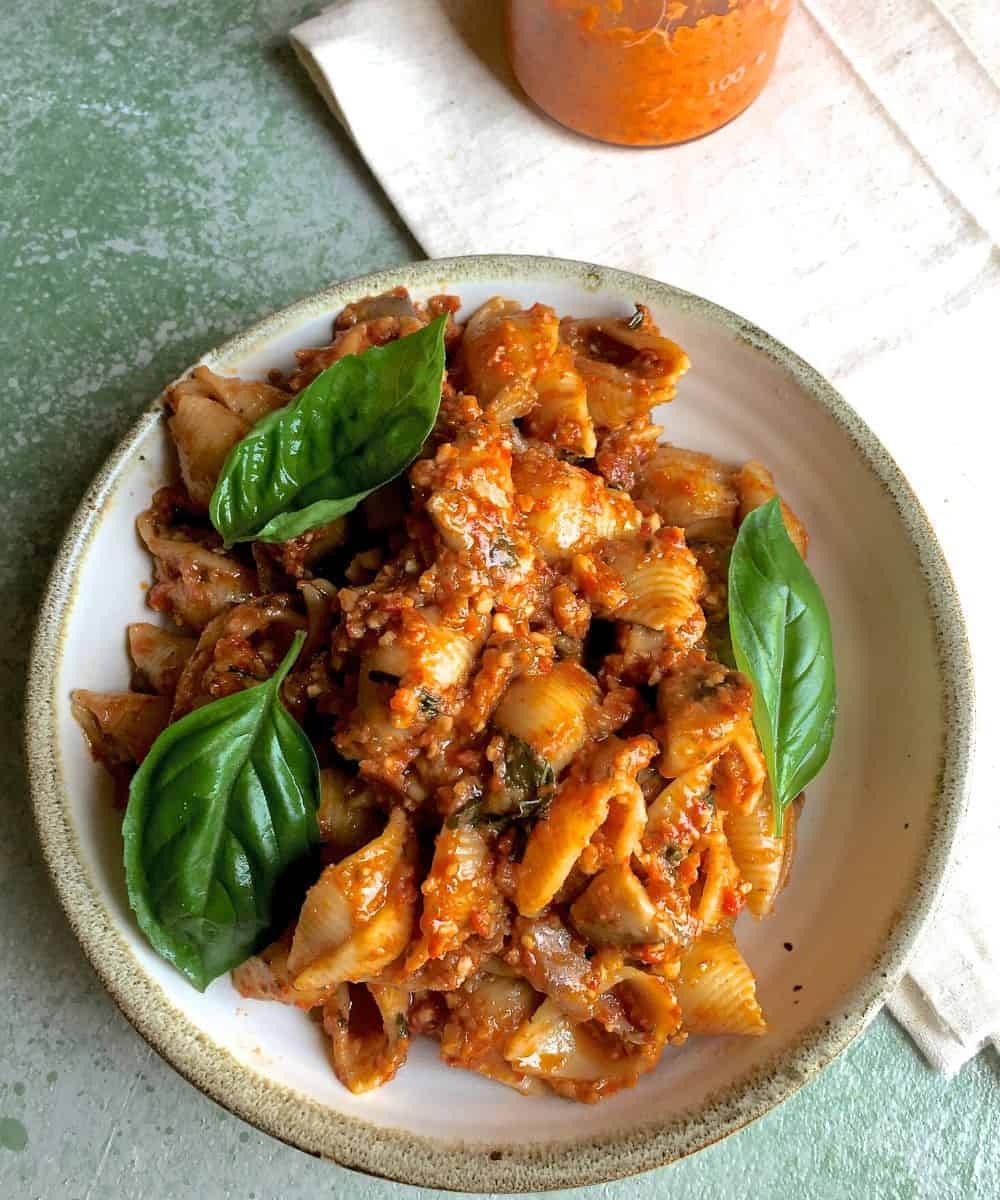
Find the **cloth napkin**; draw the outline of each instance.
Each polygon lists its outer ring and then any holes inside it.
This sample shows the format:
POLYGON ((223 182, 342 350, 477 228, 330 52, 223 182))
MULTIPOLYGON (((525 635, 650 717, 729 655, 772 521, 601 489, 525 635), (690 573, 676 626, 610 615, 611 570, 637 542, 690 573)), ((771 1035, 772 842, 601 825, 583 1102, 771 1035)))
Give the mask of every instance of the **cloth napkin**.
POLYGON ((979 675, 981 740, 973 801, 946 899, 890 1006, 933 1065, 950 1074, 1000 1031, 1000 913, 993 880, 1000 849, 995 781, 1000 775, 1000 694, 990 567, 987 493, 995 475, 998 387, 994 345, 1000 312, 1000 16, 980 0, 802 0, 790 23, 775 77, 750 111, 707 138, 665 151, 600 146, 555 124, 526 101, 506 62, 499 0, 342 0, 290 34, 300 58, 428 257, 495 251, 555 255, 624 267, 671 282, 742 313, 794 347, 836 383, 890 447, 924 499, 949 555, 966 607, 979 675))

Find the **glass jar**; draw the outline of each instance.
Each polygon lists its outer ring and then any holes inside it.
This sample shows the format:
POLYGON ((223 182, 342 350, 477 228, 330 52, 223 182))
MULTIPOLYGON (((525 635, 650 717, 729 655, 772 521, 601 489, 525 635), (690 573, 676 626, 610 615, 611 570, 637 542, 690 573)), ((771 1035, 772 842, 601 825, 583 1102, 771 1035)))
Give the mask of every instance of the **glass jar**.
POLYGON ((517 78, 531 99, 552 117, 572 129, 604 141, 633 146, 670 144, 695 138, 719 128, 748 107, 765 86, 771 72, 794 0, 525 0, 507 0, 508 51, 517 78))

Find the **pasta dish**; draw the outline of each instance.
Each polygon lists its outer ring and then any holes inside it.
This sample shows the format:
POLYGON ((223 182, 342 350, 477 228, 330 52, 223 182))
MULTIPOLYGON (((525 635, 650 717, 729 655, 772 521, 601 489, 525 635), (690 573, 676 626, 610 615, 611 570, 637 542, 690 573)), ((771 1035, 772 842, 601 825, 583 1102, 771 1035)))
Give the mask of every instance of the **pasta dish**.
MULTIPOLYGON (((804 772, 789 774, 762 730, 759 691, 729 612, 734 550, 744 522, 768 506, 802 557, 807 533, 758 461, 735 465, 664 442, 650 411, 672 400, 690 361, 640 305, 631 317, 562 318, 549 306, 492 298, 461 323, 459 297, 442 295, 417 303, 401 288, 348 305, 335 320, 329 344, 297 352, 297 368, 264 382, 227 377, 200 366, 164 396, 179 477, 156 492, 137 526, 153 565, 147 605, 167 622, 130 624, 131 691, 73 693, 74 714, 126 803, 126 863, 132 904, 151 943, 200 987, 228 969, 241 996, 298 1006, 321 1026, 335 1074, 354 1093, 386 1084, 404 1064, 411 1036, 435 1038, 443 1060, 517 1089, 592 1103, 634 1083, 689 1036, 766 1033, 754 977, 733 936, 742 909, 766 917, 788 877, 804 772), (334 462, 312 467, 292 506, 267 499, 301 460, 302 436, 286 437, 292 413, 334 412, 331 388, 352 386, 350 372, 393 390, 395 409, 334 462), (407 347, 425 346, 434 397, 426 434, 414 424, 411 377, 391 366, 407 347), (283 465, 246 482, 272 444, 283 465)), ((344 430, 365 421, 364 397, 335 409, 344 430)))

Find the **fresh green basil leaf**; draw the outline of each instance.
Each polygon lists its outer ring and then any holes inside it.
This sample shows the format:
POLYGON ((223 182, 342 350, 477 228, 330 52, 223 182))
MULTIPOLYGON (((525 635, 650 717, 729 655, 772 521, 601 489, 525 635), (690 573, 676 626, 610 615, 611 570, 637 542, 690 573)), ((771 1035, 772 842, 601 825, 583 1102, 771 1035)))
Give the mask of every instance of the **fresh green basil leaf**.
POLYGON ((816 776, 827 759, 833 737, 836 709, 836 690, 831 629, 828 612, 819 587, 788 536, 777 497, 750 513, 742 522, 731 557, 728 594, 731 638, 737 666, 753 682, 753 719, 767 763, 773 801, 775 833, 781 835, 784 812, 801 790, 816 776))
POLYGON ((280 686, 299 654, 305 635, 300 632, 274 675, 262 684, 197 708, 160 734, 132 781, 124 824, 125 866, 129 899, 143 931, 158 954, 177 967, 199 991, 272 939, 284 915, 284 901, 296 899, 296 876, 309 863, 318 839, 319 766, 310 740, 280 702, 280 686))
POLYGON ((283 541, 350 512, 371 492, 397 476, 413 461, 437 420, 445 362, 444 337, 446 318, 441 316, 421 330, 386 345, 344 357, 315 378, 289 405, 265 417, 228 454, 210 503, 210 518, 227 545, 246 540, 283 541))

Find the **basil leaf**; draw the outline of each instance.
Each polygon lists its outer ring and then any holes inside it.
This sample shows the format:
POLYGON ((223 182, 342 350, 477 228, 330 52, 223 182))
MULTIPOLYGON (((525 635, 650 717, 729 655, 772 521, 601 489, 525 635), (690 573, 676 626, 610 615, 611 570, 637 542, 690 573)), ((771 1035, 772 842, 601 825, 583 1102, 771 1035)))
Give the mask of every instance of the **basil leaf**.
POLYGON ((781 835, 784 811, 804 787, 818 774, 828 756, 833 736, 836 710, 836 690, 831 630, 828 612, 818 585, 787 534, 777 497, 749 514, 740 526, 729 567, 729 611, 731 639, 738 668, 753 682, 753 718, 767 764, 773 798, 775 835, 781 835))
POLYGON ((161 733, 133 779, 124 823, 125 867, 129 899, 143 931, 158 954, 177 967, 199 991, 272 939, 283 916, 283 898, 295 899, 291 884, 318 843, 319 768, 312 744, 279 700, 281 684, 299 654, 305 635, 301 631, 274 675, 264 683, 196 709, 161 733))
POLYGON ((352 511, 369 493, 399 475, 414 459, 435 424, 440 403, 445 360, 444 337, 446 318, 441 316, 425 328, 389 344, 343 358, 316 377, 293 402, 263 419, 229 452, 210 501, 210 518, 228 546, 242 540, 283 541, 352 511))
POLYGON ((508 735, 505 743, 502 809, 495 811, 489 806, 497 801, 485 796, 476 796, 451 815, 446 822, 448 828, 457 828, 463 825, 486 826, 498 832, 504 831, 517 821, 530 817, 537 819, 546 815, 555 791, 555 773, 551 764, 534 750, 528 743, 513 735, 508 735))
POLYGON ((482 796, 475 796, 447 817, 444 825, 450 829, 457 829, 466 824, 475 825, 488 822, 488 816, 482 812, 483 807, 486 802, 486 798, 482 796))
POLYGON ((506 739, 504 759, 504 778, 505 790, 513 815, 519 818, 546 808, 551 801, 555 786, 555 775, 552 765, 534 750, 530 744, 510 734, 506 739))

